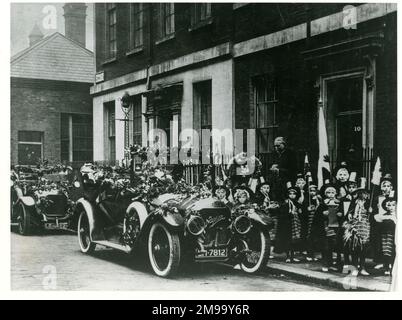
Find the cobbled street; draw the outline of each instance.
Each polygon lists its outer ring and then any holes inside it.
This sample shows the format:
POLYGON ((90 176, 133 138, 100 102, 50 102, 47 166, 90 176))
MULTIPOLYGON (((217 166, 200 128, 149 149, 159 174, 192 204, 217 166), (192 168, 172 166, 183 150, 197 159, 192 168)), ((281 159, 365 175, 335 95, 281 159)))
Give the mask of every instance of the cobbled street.
POLYGON ((11 290, 154 290, 165 290, 174 291, 178 290, 205 291, 322 291, 330 289, 294 281, 284 277, 266 274, 254 275, 248 275, 240 271, 227 266, 214 264, 197 264, 193 267, 184 270, 173 279, 165 279, 155 276, 145 259, 136 262, 135 257, 99 246, 92 256, 83 255, 79 250, 75 234, 54 232, 43 235, 24 237, 15 233, 11 233, 11 290))

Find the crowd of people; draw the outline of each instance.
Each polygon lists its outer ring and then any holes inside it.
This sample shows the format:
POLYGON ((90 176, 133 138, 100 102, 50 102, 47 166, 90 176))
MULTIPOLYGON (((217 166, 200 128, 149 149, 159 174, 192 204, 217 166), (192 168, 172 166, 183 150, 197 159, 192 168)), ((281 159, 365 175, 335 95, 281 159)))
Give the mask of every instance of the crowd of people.
POLYGON ((323 272, 339 272, 365 276, 369 275, 366 265, 367 257, 372 257, 376 263, 375 269, 380 270, 386 275, 391 275, 395 256, 396 196, 393 180, 389 173, 382 173, 378 188, 368 189, 368 181, 363 177, 358 177, 357 172, 350 172, 346 162, 341 163, 319 189, 310 172, 298 173, 293 181, 287 165, 291 166, 292 160, 288 153, 281 161, 281 152, 287 151, 285 139, 279 138, 274 141, 277 148, 277 157, 271 168, 271 174, 266 176, 260 175, 256 182, 256 174, 249 176, 244 172, 233 170, 233 167, 241 166, 247 160, 244 154, 242 162, 233 162, 226 180, 221 179, 213 189, 213 195, 226 203, 234 212, 248 206, 255 206, 264 211, 270 222, 271 253, 286 253, 286 263, 296 263, 303 259, 308 262, 321 261, 323 272))

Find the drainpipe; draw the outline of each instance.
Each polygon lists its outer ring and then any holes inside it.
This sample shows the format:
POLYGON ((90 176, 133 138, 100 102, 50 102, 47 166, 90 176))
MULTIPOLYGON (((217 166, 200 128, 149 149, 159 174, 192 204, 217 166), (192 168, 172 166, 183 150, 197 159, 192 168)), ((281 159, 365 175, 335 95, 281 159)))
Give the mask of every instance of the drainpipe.
MULTIPOLYGON (((153 4, 148 2, 148 47, 149 51, 148 56, 148 60, 146 70, 146 91, 149 91, 152 87, 151 78, 150 71, 151 73, 151 68, 153 64, 153 42, 154 38, 153 31, 153 4)), ((155 118, 148 115, 148 99, 147 95, 143 95, 143 114, 145 115, 146 137, 146 142, 143 138, 143 144, 149 145, 149 136, 148 138, 149 131, 155 129, 155 118)))
POLYGON ((148 4, 149 8, 149 17, 148 21, 149 35, 148 40, 150 41, 148 42, 149 48, 149 52, 147 70, 147 90, 150 90, 152 86, 150 78, 150 69, 153 64, 154 57, 153 56, 153 44, 154 40, 153 27, 153 5, 154 4, 150 3, 148 4))

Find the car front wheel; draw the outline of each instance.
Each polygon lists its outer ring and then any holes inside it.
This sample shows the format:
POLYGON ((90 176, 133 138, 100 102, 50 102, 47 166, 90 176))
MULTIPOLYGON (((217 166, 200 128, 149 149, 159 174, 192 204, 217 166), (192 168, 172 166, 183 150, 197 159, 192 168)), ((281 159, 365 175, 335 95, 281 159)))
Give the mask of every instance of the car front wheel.
POLYGON ((21 235, 26 236, 31 234, 33 230, 33 227, 31 222, 32 216, 32 208, 26 206, 21 202, 17 205, 18 207, 19 212, 18 219, 18 230, 21 235))
POLYGON ((247 239, 244 243, 247 248, 247 253, 245 256, 244 260, 241 264, 241 269, 248 273, 254 273, 260 270, 265 267, 269 258, 270 246, 270 240, 269 235, 261 230, 254 230, 247 235, 247 239))
POLYGON ((88 216, 86 212, 82 211, 79 216, 78 226, 77 230, 78 234, 78 239, 81 251, 82 252, 86 254, 88 254, 94 252, 96 245, 91 241, 90 232, 90 228, 88 216))
POLYGON ((180 264, 180 241, 178 235, 170 232, 166 226, 160 223, 155 223, 150 229, 148 241, 148 250, 150 262, 154 272, 161 277, 168 277, 175 274, 180 264))

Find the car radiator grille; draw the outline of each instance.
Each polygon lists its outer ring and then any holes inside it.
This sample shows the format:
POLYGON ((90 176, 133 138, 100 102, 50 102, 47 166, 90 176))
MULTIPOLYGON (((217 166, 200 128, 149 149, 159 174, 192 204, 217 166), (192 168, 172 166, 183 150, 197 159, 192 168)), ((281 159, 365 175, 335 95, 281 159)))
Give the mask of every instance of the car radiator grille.
POLYGON ((63 195, 48 195, 46 198, 48 199, 46 207, 43 212, 46 216, 53 217, 63 217, 66 215, 67 203, 67 198, 63 195))

